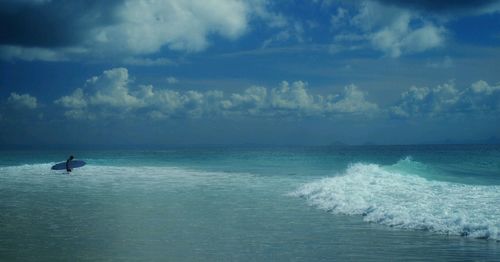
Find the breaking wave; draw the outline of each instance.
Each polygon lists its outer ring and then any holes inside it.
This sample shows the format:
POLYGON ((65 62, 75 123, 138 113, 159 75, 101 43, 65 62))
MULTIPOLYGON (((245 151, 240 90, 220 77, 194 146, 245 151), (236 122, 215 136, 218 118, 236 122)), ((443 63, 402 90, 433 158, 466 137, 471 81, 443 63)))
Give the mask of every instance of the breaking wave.
POLYGON ((353 215, 362 215, 366 221, 403 229, 424 230, 444 234, 465 236, 469 237, 500 240, 500 186, 471 185, 425 179, 420 173, 427 169, 424 164, 406 158, 391 166, 382 166, 375 164, 366 164, 362 163, 352 164, 345 172, 334 177, 314 181, 303 185, 291 194, 304 198, 313 206, 336 214, 353 215))

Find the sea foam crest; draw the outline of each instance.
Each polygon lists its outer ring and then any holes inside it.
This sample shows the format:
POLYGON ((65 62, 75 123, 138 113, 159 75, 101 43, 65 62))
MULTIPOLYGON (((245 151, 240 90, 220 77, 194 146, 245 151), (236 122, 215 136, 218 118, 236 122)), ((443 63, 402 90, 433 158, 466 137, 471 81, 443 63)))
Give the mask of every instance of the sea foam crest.
POLYGON ((71 178, 71 182, 80 183, 86 185, 91 183, 96 184, 102 184, 111 183, 122 188, 129 187, 139 187, 150 188, 162 187, 166 184, 171 185, 175 184, 179 187, 187 187, 203 185, 236 185, 250 183, 255 186, 261 183, 254 175, 247 173, 231 173, 199 170, 168 166, 111 166, 95 165, 89 164, 83 167, 74 169, 69 175, 65 170, 51 170, 51 166, 56 163, 45 163, 41 164, 28 164, 0 167, 0 188, 8 182, 14 182, 46 184, 51 180, 64 181, 61 183, 68 183, 66 179, 59 179, 63 177, 71 178))
MULTIPOLYGON (((439 233, 489 239, 500 240, 500 186, 489 186, 469 185, 447 182, 428 180, 419 176, 395 171, 395 167, 385 167, 374 164, 365 164, 360 163, 351 165, 342 175, 307 183, 291 194, 305 198, 312 205, 336 214, 355 215, 363 215, 365 221, 406 229, 425 230, 439 233)), ((405 158, 405 163, 412 160, 405 158)))

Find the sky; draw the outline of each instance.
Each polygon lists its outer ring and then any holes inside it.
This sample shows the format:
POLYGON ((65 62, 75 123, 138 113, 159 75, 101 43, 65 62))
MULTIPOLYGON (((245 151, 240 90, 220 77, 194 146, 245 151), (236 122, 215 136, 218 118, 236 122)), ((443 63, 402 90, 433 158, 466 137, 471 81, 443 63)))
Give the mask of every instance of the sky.
POLYGON ((500 141, 500 0, 467 1, 395 0, 313 0, 309 1, 289 0, 143 0, 1 0, 0 5, 0 145, 48 146, 67 145, 105 146, 234 145, 290 145, 467 143, 500 141))

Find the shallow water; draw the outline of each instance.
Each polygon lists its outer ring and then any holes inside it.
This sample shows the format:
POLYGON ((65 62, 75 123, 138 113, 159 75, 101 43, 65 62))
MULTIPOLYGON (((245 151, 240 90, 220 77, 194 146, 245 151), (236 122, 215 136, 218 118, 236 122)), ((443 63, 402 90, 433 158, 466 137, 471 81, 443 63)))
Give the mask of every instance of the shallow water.
POLYGON ((59 151, 0 151, 0 260, 117 260, 224 261, 256 261, 387 260, 497 260, 500 256, 500 211, 500 146, 372 146, 368 147, 246 148, 200 148, 147 151, 136 150, 63 152, 59 151), (51 165, 64 160, 69 153, 87 161, 88 165, 69 174, 49 170, 51 165))

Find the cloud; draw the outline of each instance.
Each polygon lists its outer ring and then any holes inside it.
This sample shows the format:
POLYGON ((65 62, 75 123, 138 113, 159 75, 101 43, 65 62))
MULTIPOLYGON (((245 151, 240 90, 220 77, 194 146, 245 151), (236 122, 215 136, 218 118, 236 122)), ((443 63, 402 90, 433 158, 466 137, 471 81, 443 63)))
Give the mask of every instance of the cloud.
POLYGON ((405 8, 415 8, 426 11, 438 13, 454 12, 468 10, 468 12, 482 13, 489 12, 494 12, 499 10, 500 5, 500 1, 496 0, 478 0, 474 1, 466 0, 443 0, 439 1, 431 0, 376 0, 381 3, 393 5, 405 8))
MULTIPOLYGON (((54 1, 1 1, 0 6, 0 53, 2 59, 48 60, 83 59, 90 56, 96 58, 144 55, 157 53, 161 48, 184 52, 197 52, 206 49, 210 44, 209 38, 214 34, 231 41, 248 32, 250 19, 261 19, 271 26, 279 26, 284 23, 282 17, 267 10, 267 1, 213 0, 207 1, 185 0, 140 1, 130 0, 92 1, 76 0, 72 1, 52 0, 54 1)), ((166 62, 167 61, 134 60, 129 58, 129 63, 149 65, 166 62)))
POLYGON ((239 93, 233 93, 226 95, 221 90, 213 90, 202 92, 191 90, 182 92, 170 89, 158 88, 146 84, 133 87, 126 68, 116 68, 104 71, 101 75, 92 77, 86 81, 84 88, 75 89, 70 95, 64 96, 54 101, 55 104, 66 109, 65 116, 72 118, 94 119, 100 117, 118 117, 146 115, 153 119, 176 118, 196 118, 204 116, 221 116, 225 117, 240 116, 267 117, 265 118, 282 117, 300 118, 305 117, 326 117, 345 114, 371 114, 378 110, 378 106, 366 100, 366 94, 353 85, 347 86, 341 94, 330 94, 324 95, 312 94, 307 87, 307 82, 297 81, 290 83, 283 81, 280 86, 273 88, 268 88, 260 86, 252 86, 239 93))
POLYGON ((25 0, 27 1, 0 1, 0 30, 2 37, 0 40, 0 45, 10 45, 26 47, 54 48, 74 46, 85 40, 89 35, 91 30, 97 27, 110 25, 118 19, 114 15, 114 10, 123 1, 87 1, 83 0, 65 1, 60 0, 44 1, 25 0))
POLYGON ((404 118, 419 116, 432 116, 430 117, 445 115, 456 114, 484 113, 488 114, 500 111, 500 85, 493 86, 482 80, 480 80, 463 90, 456 89, 454 82, 445 83, 434 88, 422 87, 412 87, 401 95, 401 99, 398 104, 392 107, 390 111, 393 116, 404 118))
POLYGON ((72 94, 68 96, 64 96, 59 99, 55 101, 55 103, 64 107, 78 109, 86 108, 88 104, 85 100, 84 94, 82 89, 81 88, 77 88, 72 94))
POLYGON ((371 1, 364 1, 361 5, 359 11, 351 20, 351 24, 361 30, 374 49, 381 51, 391 57, 398 57, 404 54, 422 52, 442 46, 444 44, 446 31, 443 27, 435 25, 433 22, 425 19, 417 13, 394 6, 387 6, 371 1))
POLYGON ((54 101, 54 103, 61 106, 69 109, 64 113, 67 117, 76 119, 91 118, 89 119, 95 118, 91 115, 86 113, 85 110, 88 104, 82 89, 78 88, 70 95, 64 96, 54 101))
POLYGON ((21 95, 14 92, 12 93, 11 93, 7 100, 7 103, 17 109, 36 109, 38 105, 37 100, 37 98, 28 94, 21 94, 21 95))
MULTIPOLYGON (((218 89, 203 92, 194 90, 180 91, 164 88, 158 88, 151 85, 134 85, 126 68, 113 68, 87 80, 83 88, 77 88, 70 94, 54 101, 55 104, 66 109, 65 113, 66 117, 88 119, 126 117, 133 116, 140 117, 144 115, 154 119, 211 117, 218 116, 225 117, 244 116, 249 117, 276 118, 333 117, 349 115, 372 116, 384 111, 375 103, 367 100, 367 94, 354 84, 345 86, 341 93, 314 94, 309 88, 307 82, 301 81, 290 82, 284 81, 277 87, 269 88, 261 86, 252 86, 237 92, 226 94, 218 89)), ((400 100, 394 105, 388 108, 390 115, 397 118, 426 117, 435 117, 456 114, 494 113, 500 111, 500 85, 491 85, 481 79, 465 89, 458 89, 453 82, 444 83, 433 88, 413 86, 401 94, 400 100)), ((10 103, 22 104, 32 108, 36 108, 36 99, 28 95, 18 95, 13 93, 9 99, 10 103)))
POLYGON ((330 7, 334 2, 338 6, 331 9, 331 29, 334 34, 331 52, 335 53, 368 48, 382 52, 386 56, 394 58, 411 54, 426 52, 444 47, 448 41, 450 33, 446 27, 450 21, 466 16, 475 16, 496 13, 500 13, 500 0, 489 0, 471 1, 463 0, 455 1, 451 0, 439 1, 426 0, 422 1, 414 0, 407 1, 403 0, 369 0, 347 1, 315 1, 323 5, 327 2, 330 7), (353 46, 359 47, 353 50, 353 46))
POLYGON ((248 3, 250 4, 252 10, 251 13, 265 22, 269 27, 274 28, 281 28, 286 27, 289 23, 288 19, 282 14, 270 11, 269 6, 272 6, 273 2, 266 0, 254 0, 248 3))
POLYGON ((184 93, 167 89, 157 89, 150 85, 140 85, 135 88, 131 88, 128 72, 127 68, 116 68, 104 71, 101 75, 92 77, 86 81, 85 87, 77 89, 71 94, 60 98, 54 101, 54 103, 67 109, 65 116, 75 118, 93 119, 99 117, 123 117, 127 115, 138 113, 145 113, 156 118, 179 117, 187 115, 194 117, 202 113, 205 100, 211 99, 211 93, 209 92, 203 94, 196 91, 188 91, 184 93))
POLYGON ((231 95, 230 99, 222 100, 221 104, 223 109, 229 112, 238 112, 247 113, 251 115, 257 115, 261 113, 265 108, 267 103, 268 95, 268 91, 266 88, 258 86, 252 86, 244 91, 242 94, 234 93, 231 95))
POLYGON ((488 84, 486 81, 480 80, 471 85, 471 89, 472 93, 477 94, 481 94, 490 95, 496 92, 500 91, 500 85, 493 86, 488 84))
POLYGON ((123 68, 117 68, 110 70, 104 71, 102 75, 93 77, 87 80, 86 85, 87 88, 95 91, 89 98, 90 105, 107 106, 105 107, 124 109, 126 110, 135 108, 141 106, 141 101, 135 96, 130 93, 128 87, 129 78, 127 69, 123 68))
POLYGON ((117 68, 104 71, 102 75, 93 77, 87 80, 84 88, 78 88, 74 90, 72 94, 60 98, 54 101, 54 103, 68 109, 65 113, 66 116, 74 118, 87 118, 92 119, 96 117, 96 113, 88 108, 100 108, 101 115, 111 115, 120 116, 127 112, 142 106, 143 102, 129 92, 128 86, 129 82, 128 70, 124 68, 117 68))
MULTIPOLYGON (((149 85, 136 84, 132 81, 126 68, 115 68, 105 71, 100 75, 89 78, 82 88, 77 88, 70 94, 55 100, 55 104, 63 108, 66 117, 83 119, 145 117, 152 119, 219 117, 252 117, 277 119, 281 118, 298 119, 311 117, 328 118, 347 116, 371 117, 387 111, 392 118, 437 117, 455 115, 500 114, 500 84, 493 85, 483 80, 476 81, 466 88, 462 89, 457 88, 454 82, 448 82, 432 88, 412 86, 401 94, 400 101, 383 109, 367 99, 367 93, 353 84, 344 87, 341 93, 327 93, 319 94, 312 92, 306 81, 283 82, 278 86, 269 88, 262 86, 251 86, 238 92, 226 93, 220 90, 198 91, 192 90, 182 91, 149 85)), ((9 103, 21 104, 31 108, 36 108, 36 98, 26 95, 20 95, 13 93, 9 99, 9 103)))
POLYGON ((484 112, 488 113, 492 112, 498 114, 500 110, 500 83, 493 85, 488 84, 486 81, 480 80, 471 85, 468 89, 465 90, 462 100, 463 106, 467 110, 477 112, 484 112))
POLYGON ((280 113, 297 112, 301 114, 310 115, 316 113, 322 109, 322 97, 309 94, 308 90, 306 89, 307 83, 300 81, 293 82, 290 86, 289 82, 283 81, 280 87, 274 88, 271 92, 271 96, 270 103, 273 109, 280 113))
POLYGON ((378 107, 377 104, 369 102, 365 99, 366 94, 353 84, 344 87, 344 91, 341 96, 335 97, 328 97, 329 100, 327 108, 330 109, 327 111, 342 113, 366 113, 371 112, 373 113, 378 111, 378 107))
POLYGON ((170 84, 177 84, 179 81, 176 77, 170 76, 166 78, 167 83, 170 84))
POLYGON ((170 0, 154 2, 129 1, 117 8, 117 14, 123 22, 107 27, 97 29, 95 43, 103 48, 114 46, 108 43, 121 42, 128 53, 145 54, 157 52, 164 44, 173 50, 192 51, 201 51, 208 46, 207 35, 216 34, 229 39, 235 39, 244 33, 247 29, 248 17, 251 9, 245 2, 232 0, 214 0, 202 2, 198 1, 170 0))
POLYGON ((293 41, 298 43, 302 43, 305 41, 304 38, 304 34, 305 30, 303 25, 299 22, 294 22, 289 25, 270 38, 265 40, 262 45, 262 49, 273 45, 284 44, 282 43, 293 41))
POLYGON ((57 51, 46 48, 30 47, 23 47, 8 45, 0 45, 0 59, 7 60, 19 59, 29 61, 39 60, 48 61, 62 61, 67 60, 66 55, 62 52, 57 51))

